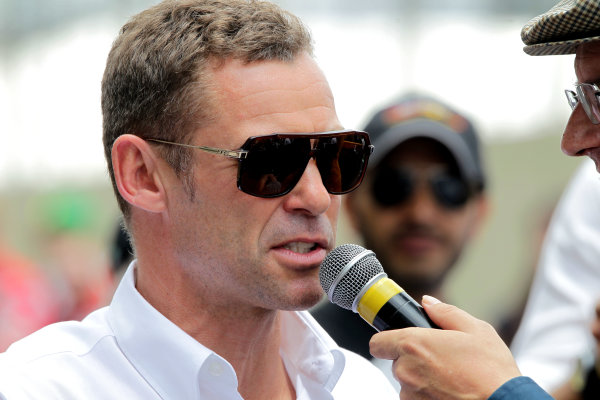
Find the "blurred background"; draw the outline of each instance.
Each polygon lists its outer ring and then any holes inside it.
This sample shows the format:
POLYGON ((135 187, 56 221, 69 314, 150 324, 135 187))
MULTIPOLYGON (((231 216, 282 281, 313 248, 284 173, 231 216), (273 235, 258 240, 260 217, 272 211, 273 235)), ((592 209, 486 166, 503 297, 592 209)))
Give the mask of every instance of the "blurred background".
MULTIPOLYGON (((277 0, 280 5, 301 17, 313 32, 317 59, 329 80, 336 99, 338 114, 345 127, 360 129, 375 110, 406 90, 416 90, 442 99, 472 118, 483 139, 492 208, 482 233, 450 277, 449 297, 473 314, 495 323, 518 306, 527 290, 536 260, 541 231, 567 180, 582 160, 565 157, 559 149, 561 133, 570 112, 562 91, 574 83, 573 56, 530 57, 523 53, 519 30, 531 18, 551 8, 557 0, 277 0)), ((157 2, 148 0, 0 0, 0 250, 19 255, 44 270, 62 301, 71 301, 73 310, 59 318, 76 318, 91 308, 106 303, 110 289, 111 243, 119 217, 104 162, 101 139, 100 84, 107 54, 118 30, 131 15, 157 2)), ((357 241, 343 217, 340 223, 339 243, 357 241)), ((64 314, 64 303, 58 303, 59 314, 64 314)))

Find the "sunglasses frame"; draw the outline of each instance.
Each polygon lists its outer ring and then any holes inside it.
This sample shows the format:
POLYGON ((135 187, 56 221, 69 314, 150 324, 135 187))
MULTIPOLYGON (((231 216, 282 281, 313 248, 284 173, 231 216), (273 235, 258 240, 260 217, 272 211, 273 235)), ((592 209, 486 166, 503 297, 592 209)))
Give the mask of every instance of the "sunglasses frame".
MULTIPOLYGON (((263 195, 245 190, 242 186, 241 179, 242 164, 252 150, 253 143, 260 139, 270 138, 279 139, 289 138, 300 139, 307 139, 315 140, 318 144, 318 140, 323 138, 342 137, 353 135, 358 135, 363 137, 365 141, 365 145, 364 164, 360 176, 357 180, 357 183, 350 189, 338 192, 332 192, 324 185, 330 194, 343 194, 348 193, 357 188, 363 180, 368 164, 368 160, 374 149, 374 146, 370 142, 369 134, 363 131, 353 130, 340 130, 315 133, 276 133, 249 137, 239 149, 235 150, 224 149, 199 145, 193 145, 168 141, 160 139, 144 139, 147 141, 195 149, 237 160, 238 165, 237 188, 243 192, 256 197, 265 198, 272 198, 284 196, 293 190, 297 182, 287 189, 279 193, 267 195, 263 195)), ((318 149, 312 146, 308 156, 308 160, 317 156, 318 149)))

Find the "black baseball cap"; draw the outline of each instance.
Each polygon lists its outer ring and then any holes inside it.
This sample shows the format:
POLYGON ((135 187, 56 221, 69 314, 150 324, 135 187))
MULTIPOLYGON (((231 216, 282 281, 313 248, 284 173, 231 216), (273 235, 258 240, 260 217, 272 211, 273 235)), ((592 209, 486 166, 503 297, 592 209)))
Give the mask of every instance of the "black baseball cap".
POLYGON ((374 115, 363 130, 369 133, 375 149, 369 161, 369 168, 374 168, 394 149, 399 145, 409 139, 420 137, 429 138, 438 142, 448 149, 455 159, 464 179, 480 190, 485 187, 485 176, 480 151, 480 145, 478 136, 472 124, 467 118, 443 103, 430 97, 414 94, 410 94, 400 98, 374 115))

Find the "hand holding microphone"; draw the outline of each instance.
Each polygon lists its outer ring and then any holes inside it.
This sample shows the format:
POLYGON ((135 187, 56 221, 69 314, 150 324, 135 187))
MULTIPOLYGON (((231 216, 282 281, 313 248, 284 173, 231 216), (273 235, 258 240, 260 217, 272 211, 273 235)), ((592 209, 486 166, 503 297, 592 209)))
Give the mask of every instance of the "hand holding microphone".
POLYGON ((472 316, 456 307, 429 298, 429 303, 424 303, 431 319, 421 306, 386 276, 374 253, 356 245, 342 245, 332 251, 322 263, 320 274, 321 285, 333 303, 358 313, 380 333, 374 335, 370 343, 371 354, 377 358, 395 360, 392 372, 401 385, 402 400, 413 400, 443 398, 448 400, 470 398, 487 398, 498 388, 508 380, 521 375, 508 348, 497 334, 491 325, 472 316), (442 329, 421 329, 417 327, 433 327, 442 329))

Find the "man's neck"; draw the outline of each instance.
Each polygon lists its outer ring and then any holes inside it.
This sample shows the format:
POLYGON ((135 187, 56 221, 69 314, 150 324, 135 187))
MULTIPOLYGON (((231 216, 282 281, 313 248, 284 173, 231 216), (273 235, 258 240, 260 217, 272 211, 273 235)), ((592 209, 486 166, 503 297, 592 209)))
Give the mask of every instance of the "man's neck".
POLYGON ((280 354, 281 338, 281 324, 280 311, 275 311, 261 317, 255 315, 250 318, 242 319, 234 316, 233 320, 222 315, 217 319, 210 319, 209 328, 202 328, 194 332, 190 332, 194 338, 204 345, 223 357, 232 364, 238 379, 238 390, 244 399, 295 399, 295 391, 292 383, 289 378, 280 354))
POLYGON ((174 282, 173 276, 162 276, 158 280, 154 275, 149 278, 138 270, 137 289, 146 300, 167 318, 200 343, 225 359, 234 367, 238 380, 238 390, 244 399, 263 399, 267 398, 280 399, 295 398, 295 392, 280 355, 281 335, 281 324, 280 311, 276 311, 231 304, 226 302, 219 303, 208 299, 200 299, 196 302, 190 300, 198 297, 189 293, 180 282, 174 282), (166 285, 171 289, 167 290, 166 285))

